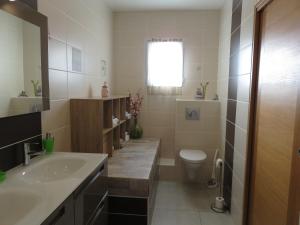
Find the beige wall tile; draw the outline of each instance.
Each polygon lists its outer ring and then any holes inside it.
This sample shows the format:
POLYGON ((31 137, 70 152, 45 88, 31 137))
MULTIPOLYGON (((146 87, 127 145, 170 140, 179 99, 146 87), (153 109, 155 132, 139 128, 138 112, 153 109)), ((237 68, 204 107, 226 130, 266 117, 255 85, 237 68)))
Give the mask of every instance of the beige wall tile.
POLYGON ((112 76, 111 72, 112 58, 112 12, 100 1, 96 1, 88 0, 84 2, 77 0, 66 0, 62 1, 56 0, 38 0, 39 11, 48 16, 49 30, 49 65, 50 69, 49 73, 50 93, 51 97, 50 110, 42 113, 42 121, 43 133, 48 132, 52 132, 56 140, 56 145, 55 149, 59 151, 70 151, 70 137, 69 98, 79 97, 98 96, 100 95, 101 86, 105 80, 108 81, 109 86, 112 87, 112 76), (78 48, 82 51, 82 73, 72 73, 70 63, 66 61, 71 59, 71 46, 78 48), (106 60, 108 65, 106 77, 102 77, 100 72, 101 68, 100 60, 106 60))
POLYGON ((66 43, 59 41, 51 37, 49 39, 49 68, 54 69, 66 71, 67 69, 67 48, 66 43))
POLYGON ((163 127, 147 126, 144 132, 145 132, 145 136, 157 138, 159 138, 166 141, 167 142, 173 142, 174 140, 174 128, 170 127, 163 127))
POLYGON ((60 100, 56 101, 50 101, 50 108, 52 108, 48 111, 43 112, 42 117, 43 129, 43 133, 51 131, 65 126, 69 124, 70 124, 69 118, 69 101, 67 100, 60 100))
POLYGON ((194 133, 180 132, 176 132, 175 136, 176 144, 177 146, 181 146, 183 147, 188 146, 192 146, 197 149, 198 147, 202 149, 209 148, 217 148, 219 145, 219 133, 206 133, 202 132, 194 133))
POLYGON ((246 168, 246 158, 242 158, 244 157, 237 151, 235 152, 234 153, 233 170, 234 176, 238 179, 241 184, 244 184, 246 180, 245 178, 246 168))
POLYGON ((184 84, 185 86, 185 82, 189 81, 193 81, 198 83, 199 84, 204 80, 204 76, 203 65, 202 63, 193 63, 186 61, 184 63, 184 77, 185 81, 184 84))
POLYGON ((166 158, 173 159, 175 158, 174 145, 174 141, 166 141, 163 139, 162 138, 161 147, 161 153, 160 157, 162 158, 166 158))
POLYGON ((218 117, 212 117, 202 118, 198 121, 189 121, 182 117, 177 116, 176 121, 176 129, 182 131, 195 131, 195 132, 199 131, 214 132, 218 131, 219 133, 220 125, 220 118, 218 117))
POLYGON ((47 0, 42 0, 44 1, 39 1, 39 10, 40 12, 48 17, 48 31, 50 36, 62 41, 66 42, 68 40, 67 39, 66 18, 62 12, 58 10, 50 4, 47 0))
POLYGON ((249 17, 254 15, 255 10, 255 6, 256 2, 260 1, 258 0, 243 0, 242 15, 242 20, 243 22, 247 20, 248 18, 249 17))
POLYGON ((247 102, 251 101, 250 100, 250 81, 251 75, 249 74, 245 74, 247 75, 239 76, 238 78, 238 82, 237 99, 238 101, 247 102))
POLYGON ((49 78, 50 94, 50 98, 51 100, 55 100, 68 99, 68 76, 67 72, 49 69, 49 78))
POLYGON ((238 225, 242 224, 242 220, 244 205, 244 187, 243 183, 240 182, 239 179, 234 176, 233 175, 232 184, 232 192, 234 193, 232 196, 232 218, 236 225, 238 225))
POLYGON ((238 127, 236 127, 235 132, 235 144, 234 142, 235 151, 238 151, 243 159, 247 157, 247 153, 248 142, 247 144, 248 139, 248 135, 247 131, 244 130, 238 127))
POLYGON ((174 120, 175 122, 175 113, 168 113, 156 111, 148 111, 143 113, 145 114, 141 116, 144 116, 145 118, 145 125, 148 126, 167 127, 174 127, 175 125, 174 120))
POLYGON ((254 25, 254 15, 246 18, 246 20, 244 20, 242 25, 241 28, 241 47, 243 47, 252 44, 254 37, 254 31, 253 33, 254 25))
POLYGON ((123 13, 115 13, 114 16, 114 30, 117 31, 140 31, 144 32, 148 31, 148 26, 149 22, 147 17, 149 17, 143 12, 125 12, 123 13))
POLYGON ((54 135, 55 143, 54 150, 60 152, 71 152, 70 135, 70 127, 65 127, 57 129, 53 131, 52 130, 53 137, 54 135))
POLYGON ((71 98, 88 97, 88 87, 86 77, 86 75, 82 74, 68 72, 68 83, 69 97, 71 98))
POLYGON ((249 103, 241 102, 237 102, 236 109, 236 125, 245 130, 248 130, 248 123, 249 107, 249 103))
POLYGON ((154 96, 148 96, 147 99, 148 99, 147 103, 147 110, 151 111, 170 112, 174 112, 176 108, 175 99, 177 98, 173 96, 158 96, 152 95, 154 96))

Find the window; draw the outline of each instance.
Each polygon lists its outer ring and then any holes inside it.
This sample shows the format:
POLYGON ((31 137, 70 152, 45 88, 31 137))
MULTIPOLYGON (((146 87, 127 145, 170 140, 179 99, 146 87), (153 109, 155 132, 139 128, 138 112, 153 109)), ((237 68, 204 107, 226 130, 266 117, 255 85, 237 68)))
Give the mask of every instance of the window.
POLYGON ((183 83, 183 45, 182 41, 151 41, 148 44, 147 76, 148 75, 147 81, 148 89, 151 93, 164 94, 165 91, 171 94, 180 94, 183 83))

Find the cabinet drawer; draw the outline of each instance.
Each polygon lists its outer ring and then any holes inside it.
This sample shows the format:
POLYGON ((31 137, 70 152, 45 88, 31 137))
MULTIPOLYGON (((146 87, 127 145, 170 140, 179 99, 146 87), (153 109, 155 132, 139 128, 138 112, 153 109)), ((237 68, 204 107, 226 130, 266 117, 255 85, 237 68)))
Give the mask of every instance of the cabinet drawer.
POLYGON ((74 196, 75 198, 75 225, 87 225, 94 218, 96 211, 99 207, 104 198, 107 194, 106 173, 106 165, 103 165, 96 173, 92 175, 92 178, 85 182, 84 186, 77 191, 74 196))
POLYGON ((140 215, 147 215, 147 198, 133 198, 125 197, 113 196, 109 196, 109 213, 129 214, 140 215))
POLYGON ((147 225, 147 216, 139 216, 131 215, 113 214, 109 214, 109 225, 147 225))

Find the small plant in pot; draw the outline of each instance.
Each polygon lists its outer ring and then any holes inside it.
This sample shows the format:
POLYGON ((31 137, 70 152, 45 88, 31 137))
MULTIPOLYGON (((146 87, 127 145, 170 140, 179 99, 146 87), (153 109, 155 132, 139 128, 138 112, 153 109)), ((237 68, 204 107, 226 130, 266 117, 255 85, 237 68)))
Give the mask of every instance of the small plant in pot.
POLYGON ((142 138, 143 134, 143 130, 141 126, 138 123, 138 117, 140 113, 144 97, 140 94, 140 91, 139 91, 134 95, 133 96, 130 92, 130 112, 132 116, 134 122, 132 128, 131 126, 130 137, 133 139, 138 139, 142 138))

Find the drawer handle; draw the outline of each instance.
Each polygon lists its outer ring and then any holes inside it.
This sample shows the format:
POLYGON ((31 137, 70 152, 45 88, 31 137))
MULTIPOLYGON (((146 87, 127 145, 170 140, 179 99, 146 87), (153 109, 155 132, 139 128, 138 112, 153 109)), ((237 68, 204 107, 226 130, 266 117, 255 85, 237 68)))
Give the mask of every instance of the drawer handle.
POLYGON ((65 207, 62 207, 59 211, 57 215, 55 217, 50 224, 53 225, 55 225, 65 214, 65 207))
POLYGON ((95 224, 95 223, 100 215, 101 215, 101 212, 102 214, 105 206, 105 201, 102 201, 99 206, 98 209, 91 220, 92 221, 87 224, 91 225, 95 224))

